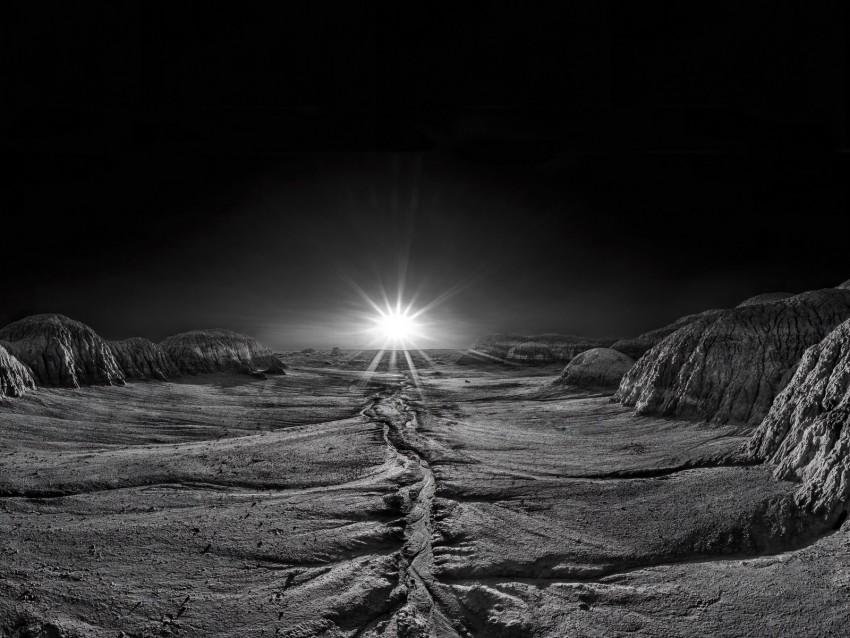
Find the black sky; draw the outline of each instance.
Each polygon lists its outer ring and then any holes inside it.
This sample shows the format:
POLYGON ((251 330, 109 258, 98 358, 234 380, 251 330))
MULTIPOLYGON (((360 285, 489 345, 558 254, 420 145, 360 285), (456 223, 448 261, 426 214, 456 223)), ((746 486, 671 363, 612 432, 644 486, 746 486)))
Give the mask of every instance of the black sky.
POLYGON ((60 312, 85 321, 110 339, 141 335, 157 339, 184 329, 225 326, 256 335, 273 346, 357 345, 357 318, 366 309, 351 281, 372 297, 397 288, 400 264, 406 264, 406 291, 423 303, 451 290, 454 294, 428 313, 436 346, 464 346, 479 333, 499 330, 629 336, 708 307, 728 307, 757 292, 824 288, 850 278, 848 201, 846 12, 826 3, 653 3, 553 3, 549 9, 492 1, 417 3, 414 8, 364 2, 235 4, 222 11, 203 3, 28 4, 3 10, 10 33, 4 73, 3 152, 12 170, 2 194, 0 324, 37 312, 60 312))

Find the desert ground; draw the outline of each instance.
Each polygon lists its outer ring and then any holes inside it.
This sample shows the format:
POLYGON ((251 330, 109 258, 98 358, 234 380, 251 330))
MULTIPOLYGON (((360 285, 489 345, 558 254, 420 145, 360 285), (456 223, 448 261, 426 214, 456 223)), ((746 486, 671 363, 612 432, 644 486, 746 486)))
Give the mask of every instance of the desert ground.
POLYGON ((202 374, 168 382, 134 380, 120 387, 43 388, 0 405, 0 636, 617 636, 843 636, 850 622, 850 525, 819 528, 793 505, 794 482, 775 479, 769 467, 745 463, 737 453, 754 428, 637 415, 604 393, 553 386, 563 366, 458 366, 456 352, 436 351, 414 356, 415 375, 402 357, 367 374, 371 354, 289 353, 287 375, 261 379, 233 373, 202 374))

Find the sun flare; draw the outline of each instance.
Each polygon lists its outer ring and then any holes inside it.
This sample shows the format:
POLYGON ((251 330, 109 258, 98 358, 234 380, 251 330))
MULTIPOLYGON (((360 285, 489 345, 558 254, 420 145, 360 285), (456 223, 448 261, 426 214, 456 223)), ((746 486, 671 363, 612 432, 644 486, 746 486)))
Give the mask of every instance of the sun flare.
POLYGON ((390 311, 382 314, 376 320, 375 331, 383 338, 393 343, 398 343, 408 340, 416 334, 417 327, 414 318, 404 312, 398 311, 390 311))

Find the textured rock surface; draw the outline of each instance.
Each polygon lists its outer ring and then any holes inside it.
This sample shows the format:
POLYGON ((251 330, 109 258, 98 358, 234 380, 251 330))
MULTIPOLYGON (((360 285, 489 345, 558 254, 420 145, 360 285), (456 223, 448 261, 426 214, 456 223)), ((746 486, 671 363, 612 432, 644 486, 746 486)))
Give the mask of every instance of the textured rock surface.
POLYGON ((678 330, 700 319, 723 312, 721 309, 711 309, 703 312, 685 316, 678 319, 672 323, 665 326, 642 334, 635 338, 616 341, 611 347, 635 359, 639 358, 669 335, 678 330))
POLYGON ((257 342, 254 338, 225 329, 215 329, 186 332, 166 338, 160 345, 181 372, 192 374, 229 370, 246 371, 262 370, 284 365, 281 361, 268 349, 257 342))
POLYGON ((737 307, 743 307, 752 305, 756 305, 775 302, 793 296, 793 293, 785 292, 772 292, 770 293, 763 293, 749 298, 741 302, 737 307))
POLYGON ((2 343, 0 343, 0 397, 15 397, 20 396, 28 390, 35 388, 35 382, 28 368, 19 361, 4 348, 2 343))
POLYGON ((109 341, 109 347, 127 378, 136 379, 155 379, 164 381, 179 375, 180 373, 177 367, 160 345, 143 338, 132 338, 120 341, 109 341))
POLYGON ((530 365, 552 363, 557 360, 556 356, 553 350, 544 344, 532 341, 527 341, 511 348, 508 353, 508 360, 518 363, 530 365))
POLYGON ((615 398, 626 405, 637 406, 638 413, 704 419, 719 423, 737 423, 758 424, 767 413, 773 400, 789 381, 799 360, 806 348, 817 343, 837 325, 850 316, 850 290, 825 289, 805 293, 773 303, 741 307, 705 316, 670 335, 649 352, 624 376, 615 398))
POLYGON ((615 341, 611 339, 593 339, 575 335, 545 334, 528 336, 514 333, 500 333, 482 336, 470 350, 460 357, 457 363, 464 365, 486 362, 518 363, 525 364, 529 363, 528 354, 531 350, 531 343, 545 347, 551 352, 550 356, 540 358, 536 363, 567 362, 580 353, 592 348, 609 346, 615 341))
POLYGON ((840 289, 845 289, 850 290, 850 280, 848 280, 837 286, 840 289))
POLYGON ((632 358, 616 350, 608 348, 595 348, 579 354, 571 360, 555 383, 559 385, 566 385, 587 388, 616 388, 626 372, 631 369, 635 362, 632 358))
POLYGON ((777 397, 767 416, 746 446, 746 453, 755 460, 768 461, 776 465, 775 474, 777 478, 803 481, 798 496, 802 503, 821 514, 832 515, 847 509, 850 498, 850 319, 841 324, 821 342, 806 351, 791 382, 777 397))
POLYGON ((29 367, 37 383, 41 385, 63 387, 79 387, 84 385, 123 384, 125 378, 107 343, 87 325, 58 314, 43 314, 24 318, 0 329, 0 340, 8 342, 6 349, 20 361, 29 367))

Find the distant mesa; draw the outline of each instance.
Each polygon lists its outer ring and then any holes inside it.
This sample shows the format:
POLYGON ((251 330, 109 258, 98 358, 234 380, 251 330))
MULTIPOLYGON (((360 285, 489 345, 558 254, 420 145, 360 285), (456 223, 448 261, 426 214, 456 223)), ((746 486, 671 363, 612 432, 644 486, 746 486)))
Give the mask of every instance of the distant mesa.
POLYGON ((831 331, 823 340, 806 351, 790 383, 777 397, 765 419, 748 442, 745 453, 755 461, 767 461, 776 465, 774 473, 777 478, 802 482, 797 494, 798 502, 817 514, 833 519, 846 512, 850 498, 850 319, 831 331))
POLYGON ((646 353, 623 378, 615 397, 625 405, 636 406, 638 413, 706 420, 718 423, 757 424, 765 417, 775 397, 789 382, 797 364, 806 348, 818 343, 837 325, 850 317, 850 290, 824 289, 804 293, 771 303, 745 306, 707 314, 672 333, 646 353))
POLYGON ((313 354, 316 352, 316 348, 309 347, 301 350, 302 355, 303 354, 313 354))
POLYGON ((182 373, 193 375, 221 371, 251 372, 279 367, 284 365, 272 351, 260 344, 254 338, 224 329, 212 329, 186 332, 166 338, 161 343, 162 348, 182 373))
POLYGON ((473 365, 485 363, 495 363, 529 365, 539 365, 558 362, 566 363, 578 354, 592 348, 610 346, 614 339, 591 339, 575 335, 545 334, 528 336, 515 333, 497 333, 480 337, 474 345, 456 361, 461 365, 473 365))
POLYGON ((784 292, 773 292, 769 293, 763 293, 749 298, 740 303, 737 307, 742 307, 771 303, 794 296, 794 293, 784 292))
POLYGON ((28 317, 12 323, 0 329, 0 341, 6 341, 5 348, 17 359, 28 366, 36 382, 42 386, 65 387, 79 387, 85 385, 124 385, 125 375, 115 358, 109 345, 88 326, 59 314, 41 314, 28 317))
POLYGON ((573 386, 585 389, 616 389, 622 378, 635 364, 635 360, 622 352, 609 348, 594 348, 579 354, 568 363, 559 378, 555 381, 555 385, 573 386))
POLYGON ((611 347, 633 358, 638 359, 672 333, 700 319, 723 312, 721 309, 710 309, 702 312, 684 316, 663 327, 646 332, 632 339, 624 339, 615 342, 611 347))
POLYGON ((28 390, 34 389, 36 385, 35 381, 31 374, 30 369, 19 361, 0 343, 0 398, 7 397, 18 397, 24 394, 28 390))
POLYGON ((179 376, 180 372, 177 366, 161 346, 145 338, 138 337, 119 341, 108 341, 109 347, 127 379, 153 379, 163 381, 179 376))

